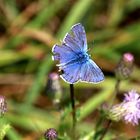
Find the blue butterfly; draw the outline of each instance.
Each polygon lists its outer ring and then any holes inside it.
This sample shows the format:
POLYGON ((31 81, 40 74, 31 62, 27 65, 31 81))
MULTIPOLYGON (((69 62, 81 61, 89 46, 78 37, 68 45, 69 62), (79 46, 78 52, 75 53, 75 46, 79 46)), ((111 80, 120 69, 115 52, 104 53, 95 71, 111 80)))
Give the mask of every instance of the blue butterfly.
POLYGON ((83 26, 79 23, 74 25, 73 25, 71 29, 71 32, 67 33, 62 42, 62 45, 54 45, 52 49, 53 54, 54 52, 53 60, 57 60, 61 63, 57 65, 62 72, 64 72, 60 76, 63 80, 71 84, 75 83, 79 81, 83 82, 96 83, 100 82, 100 81, 104 80, 104 75, 101 70, 95 63, 95 62, 90 59, 90 57, 87 52, 87 43, 86 34, 83 26))

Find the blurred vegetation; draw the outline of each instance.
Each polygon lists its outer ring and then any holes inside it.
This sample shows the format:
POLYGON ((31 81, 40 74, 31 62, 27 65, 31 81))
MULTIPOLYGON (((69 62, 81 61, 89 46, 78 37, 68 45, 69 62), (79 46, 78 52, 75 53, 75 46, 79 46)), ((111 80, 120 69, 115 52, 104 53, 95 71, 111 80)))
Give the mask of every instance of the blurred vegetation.
MULTIPOLYGON (((45 130, 51 127, 55 128, 59 131, 60 137, 65 137, 62 139, 69 140, 67 136, 70 132, 71 124, 71 118, 70 114, 71 110, 67 101, 69 100, 69 85, 60 79, 64 97, 62 105, 62 109, 57 109, 50 98, 47 97, 46 92, 46 86, 48 74, 52 72, 57 72, 57 68, 51 58, 52 53, 51 50, 52 46, 56 43, 60 43, 66 33, 70 30, 71 26, 78 22, 82 23, 86 30, 89 50, 89 52, 94 60, 103 70, 106 78, 104 82, 95 85, 91 84, 79 83, 75 85, 76 91, 78 124, 77 129, 78 133, 81 137, 80 140, 93 140, 95 124, 99 116, 99 110, 100 105, 109 100, 114 91, 115 82, 114 73, 114 69, 123 53, 130 52, 134 54, 135 58, 135 66, 134 71, 130 79, 121 83, 121 93, 119 94, 118 101, 122 98, 122 93, 126 92, 131 89, 136 89, 140 94, 140 79, 140 63, 139 59, 140 53, 140 0, 59 0, 1 0, 0 3, 0 94, 6 96, 8 107, 8 111, 5 115, 3 121, 7 123, 6 134, 7 132, 5 139, 12 140, 30 140, 41 139, 45 130)), ((106 136, 105 140, 113 140, 118 134, 118 139, 126 140, 140 135, 137 129, 131 126, 120 123, 112 125, 111 132, 106 136)))

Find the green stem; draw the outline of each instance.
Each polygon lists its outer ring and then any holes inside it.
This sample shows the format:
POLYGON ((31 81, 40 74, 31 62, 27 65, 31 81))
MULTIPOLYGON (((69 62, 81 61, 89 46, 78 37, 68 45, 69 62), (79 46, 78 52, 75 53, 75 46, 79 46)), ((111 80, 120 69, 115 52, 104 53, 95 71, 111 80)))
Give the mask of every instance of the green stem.
POLYGON ((119 92, 120 84, 121 80, 119 79, 117 79, 115 86, 114 94, 111 102, 110 107, 111 108, 116 97, 119 92))
POLYGON ((110 120, 108 120, 106 127, 103 133, 102 134, 102 135, 99 140, 103 140, 103 139, 108 131, 111 125, 112 121, 110 120))
MULTIPOLYGON (((117 79, 117 81, 115 85, 115 89, 114 94, 112 101, 110 105, 110 109, 111 108, 116 97, 119 92, 119 89, 121 80, 119 79, 117 79)), ((111 125, 112 121, 110 120, 108 120, 106 128, 105 127, 104 131, 101 136, 99 140, 103 140, 103 139, 107 133, 111 125)))

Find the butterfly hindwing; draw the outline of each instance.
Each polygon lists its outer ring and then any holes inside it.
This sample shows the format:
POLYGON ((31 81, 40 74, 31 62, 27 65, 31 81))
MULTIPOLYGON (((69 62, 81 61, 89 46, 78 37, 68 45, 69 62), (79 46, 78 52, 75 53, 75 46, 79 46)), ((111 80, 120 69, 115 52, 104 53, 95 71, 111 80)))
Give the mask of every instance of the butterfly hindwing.
POLYGON ((63 75, 62 73, 61 78, 65 80, 67 82, 71 84, 78 82, 80 79, 80 74, 81 64, 75 62, 75 63, 70 64, 65 66, 61 68, 63 71, 63 75))
POLYGON ((104 80, 104 76, 101 70, 96 64, 95 62, 90 59, 88 60, 90 61, 85 62, 87 63, 82 64, 81 69, 81 76, 80 77, 81 81, 95 83, 97 83, 103 80, 104 80))

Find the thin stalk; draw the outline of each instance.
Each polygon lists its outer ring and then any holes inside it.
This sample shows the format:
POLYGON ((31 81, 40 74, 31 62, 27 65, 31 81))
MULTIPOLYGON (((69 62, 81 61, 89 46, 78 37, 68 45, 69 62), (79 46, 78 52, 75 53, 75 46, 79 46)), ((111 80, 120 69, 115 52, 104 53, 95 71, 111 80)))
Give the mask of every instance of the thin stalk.
POLYGON ((99 140, 103 140, 103 139, 108 131, 111 125, 112 121, 110 119, 107 123, 106 127, 103 133, 102 134, 102 135, 99 140))
POLYGON ((71 102, 72 110, 73 124, 73 138, 75 138, 75 134, 76 120, 76 115, 75 102, 74 89, 74 85, 72 84, 70 84, 70 92, 71 102))
POLYGON ((111 102, 110 107, 111 108, 116 97, 119 92, 120 85, 121 81, 120 79, 117 79, 115 86, 114 94, 111 102))
MULTIPOLYGON (((112 101, 110 105, 110 109, 111 108, 116 97, 119 92, 120 84, 121 80, 119 79, 117 79, 115 86, 114 95, 112 101)), ((107 125, 105 129, 104 130, 104 131, 101 136, 99 140, 103 140, 109 129, 111 125, 112 121, 110 120, 108 120, 107 123, 107 125)))

